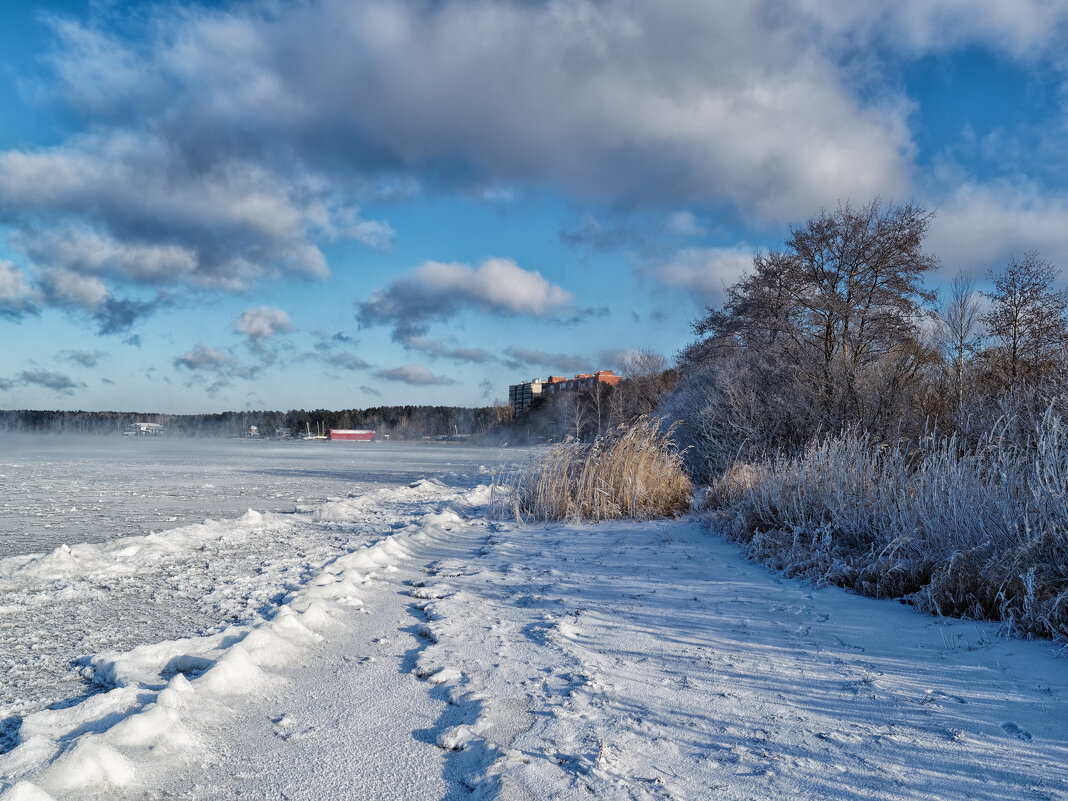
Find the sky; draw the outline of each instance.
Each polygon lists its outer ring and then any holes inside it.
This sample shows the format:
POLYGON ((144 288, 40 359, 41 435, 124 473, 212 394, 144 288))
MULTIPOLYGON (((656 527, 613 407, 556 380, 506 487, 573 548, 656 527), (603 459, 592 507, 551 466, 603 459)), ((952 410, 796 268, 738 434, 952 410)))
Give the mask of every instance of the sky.
POLYGON ((315 0, 194 3, 45 0, 0 6, 0 407, 192 413, 247 409, 358 408, 388 404, 484 405, 506 397, 510 382, 619 366, 636 349, 672 356, 692 339, 691 322, 746 270, 756 251, 781 245, 792 225, 844 204, 917 202, 935 213, 925 246, 942 262, 935 283, 962 271, 979 279, 1030 249, 1064 268, 1068 260, 1068 3, 1045 0, 767 1, 597 0, 315 0))

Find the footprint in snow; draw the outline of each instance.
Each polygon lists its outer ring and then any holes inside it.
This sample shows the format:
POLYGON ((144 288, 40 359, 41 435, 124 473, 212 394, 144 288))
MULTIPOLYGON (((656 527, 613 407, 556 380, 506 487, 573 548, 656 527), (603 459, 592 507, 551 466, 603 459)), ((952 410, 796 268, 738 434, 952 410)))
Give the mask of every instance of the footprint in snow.
POLYGON ((272 719, 272 730, 274 735, 285 741, 296 741, 302 739, 316 730, 313 726, 306 727, 302 732, 297 730, 298 723, 288 714, 284 714, 276 718, 272 719))
POLYGON ((1032 739, 1032 735, 1013 722, 1006 722, 1002 724, 1002 728, 1005 732, 1022 740, 1029 741, 1032 739))

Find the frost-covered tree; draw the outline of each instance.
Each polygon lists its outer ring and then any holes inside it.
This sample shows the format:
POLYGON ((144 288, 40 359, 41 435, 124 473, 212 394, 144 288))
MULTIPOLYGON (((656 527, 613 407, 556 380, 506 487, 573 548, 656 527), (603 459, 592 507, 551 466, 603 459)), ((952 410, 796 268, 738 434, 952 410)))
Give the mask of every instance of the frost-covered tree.
MULTIPOLYGON (((706 427, 728 437, 732 431, 739 452, 799 446, 818 431, 856 424, 888 435, 901 418, 901 407, 915 406, 914 387, 935 355, 927 343, 919 324, 933 295, 923 287, 923 275, 938 264, 921 246, 932 216, 923 207, 912 204, 885 206, 877 199, 860 208, 845 204, 833 212, 824 212, 793 228, 782 249, 756 254, 751 272, 727 290, 724 306, 709 311, 694 327, 700 339, 682 353, 682 371, 715 370, 724 375, 723 366, 730 361, 729 381, 719 380, 703 407, 711 419, 706 427)), ((693 385, 683 377, 683 392, 693 385)))
POLYGON ((997 372, 1008 386, 1013 386, 1020 380, 1034 380, 1042 378, 1061 362, 1068 339, 1068 322, 1065 317, 1068 306, 1068 293, 1052 289, 1060 270, 1051 263, 1042 259, 1036 251, 1030 251, 1020 261, 1013 257, 1002 272, 992 275, 994 290, 986 295, 992 303, 991 311, 982 318, 996 344, 991 354, 997 372))
POLYGON ((963 409, 964 401, 965 372, 968 358, 976 352, 982 339, 983 325, 981 300, 974 281, 961 272, 956 275, 951 285, 948 298, 938 310, 937 317, 942 346, 952 364, 958 409, 963 409))

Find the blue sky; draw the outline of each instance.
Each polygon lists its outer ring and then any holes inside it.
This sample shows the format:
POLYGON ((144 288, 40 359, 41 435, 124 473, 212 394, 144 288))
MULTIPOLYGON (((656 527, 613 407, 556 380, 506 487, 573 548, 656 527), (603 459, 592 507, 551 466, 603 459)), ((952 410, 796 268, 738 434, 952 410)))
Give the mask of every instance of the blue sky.
POLYGON ((192 4, 56 0, 4 5, 0 17, 0 269, 0 407, 194 412, 252 408, 343 408, 397 403, 478 405, 506 396, 507 385, 523 378, 615 367, 630 349, 651 349, 671 356, 690 339, 689 323, 745 269, 756 249, 779 245, 791 225, 841 202, 918 201, 936 212, 927 245, 942 261, 941 278, 963 270, 979 278, 1026 249, 1068 266, 1067 5, 1034 0, 779 3, 429 0, 418 2, 318 0, 192 4))

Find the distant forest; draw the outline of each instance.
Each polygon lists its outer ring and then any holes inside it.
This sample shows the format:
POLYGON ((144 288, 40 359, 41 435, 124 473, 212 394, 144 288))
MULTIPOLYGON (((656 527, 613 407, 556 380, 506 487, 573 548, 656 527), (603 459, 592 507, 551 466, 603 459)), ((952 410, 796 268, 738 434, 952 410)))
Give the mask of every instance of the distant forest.
POLYGON ((44 410, 0 410, 0 432, 120 434, 132 423, 151 422, 163 425, 167 436, 204 436, 211 437, 246 436, 253 425, 263 437, 275 437, 287 431, 294 436, 331 428, 350 428, 373 429, 379 436, 388 435, 392 438, 407 440, 427 438, 476 437, 487 432, 498 420, 498 412, 492 407, 470 408, 443 406, 420 406, 405 405, 342 410, 228 411, 210 414, 171 415, 147 413, 44 410))
POLYGON ((341 410, 231 411, 209 414, 175 415, 150 413, 47 410, 0 410, 0 432, 120 434, 132 423, 156 423, 164 426, 164 436, 225 437, 249 436, 252 425, 263 438, 315 434, 331 428, 373 429, 379 439, 386 437, 397 440, 460 439, 489 444, 533 444, 567 439, 588 440, 630 424, 636 418, 656 412, 661 396, 672 387, 676 375, 663 356, 648 350, 631 353, 622 364, 623 380, 615 386, 599 384, 590 389, 537 398, 531 408, 514 420, 511 407, 500 401, 486 407, 425 406, 404 405, 341 410))

